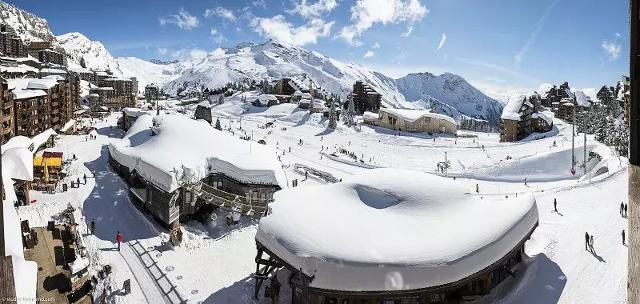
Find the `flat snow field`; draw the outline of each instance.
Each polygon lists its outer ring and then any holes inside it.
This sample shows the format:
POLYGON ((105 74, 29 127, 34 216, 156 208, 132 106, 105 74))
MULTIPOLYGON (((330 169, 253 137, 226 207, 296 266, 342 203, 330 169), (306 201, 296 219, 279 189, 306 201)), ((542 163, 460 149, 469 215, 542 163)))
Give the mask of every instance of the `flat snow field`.
MULTIPOLYGON (((539 140, 530 139, 517 143, 499 143, 497 134, 464 132, 478 137, 461 138, 423 134, 401 133, 362 125, 359 131, 340 125, 336 131, 326 131, 327 119, 289 105, 261 108, 241 104, 239 94, 225 99, 225 104, 212 108, 223 128, 235 136, 252 135, 254 146, 260 138, 279 153, 288 181, 299 179, 299 187, 312 187, 326 181, 311 176, 307 179, 293 165, 300 164, 331 174, 338 180, 373 167, 392 167, 436 173, 437 164, 446 158, 450 163, 449 171, 437 174, 453 177, 472 194, 484 196, 532 192, 538 203, 540 224, 526 245, 528 259, 524 268, 483 300, 488 303, 624 303, 626 296, 626 275, 627 247, 621 244, 621 231, 627 227, 627 221, 618 214, 621 201, 626 203, 627 184, 626 159, 617 157, 607 148, 588 139, 588 149, 602 153, 603 161, 587 163, 589 172, 606 165, 609 172, 599 176, 582 176, 582 168, 578 168, 576 177, 570 173, 571 126, 556 120, 556 128, 539 140), (584 232, 595 235, 595 254, 584 249, 584 232), (553 198, 558 200, 558 212, 553 211, 553 198), (274 122, 272 127, 264 128, 266 122, 274 122), (339 151, 349 152, 355 159, 339 151)), ((65 152, 65 158, 77 157, 68 170, 71 180, 88 175, 87 183, 66 192, 47 194, 35 191, 31 194, 36 203, 19 208, 19 217, 30 220, 31 226, 43 226, 69 204, 81 210, 83 230, 94 217, 97 222, 97 234, 84 237, 93 258, 92 267, 94 271, 105 263, 114 266, 113 287, 118 291, 125 279, 132 279, 132 292, 126 296, 118 292, 112 297, 115 303, 175 303, 180 301, 214 303, 268 303, 265 299, 253 300, 253 282, 256 222, 244 221, 236 227, 226 228, 221 217, 206 224, 188 222, 183 225, 184 241, 180 247, 167 246, 168 232, 131 204, 126 184, 108 167, 108 145, 125 134, 115 126, 119 114, 115 114, 97 123, 98 139, 87 141, 84 136, 62 136, 53 150, 65 152), (120 252, 113 250, 116 230, 122 231, 126 243, 120 252)), ((582 161, 582 136, 576 140, 577 161, 582 161)), ((166 101, 167 108, 179 108, 175 102, 166 101)), ((182 109, 192 116, 195 105, 182 109)), ((286 303, 286 295, 280 302, 286 303)))

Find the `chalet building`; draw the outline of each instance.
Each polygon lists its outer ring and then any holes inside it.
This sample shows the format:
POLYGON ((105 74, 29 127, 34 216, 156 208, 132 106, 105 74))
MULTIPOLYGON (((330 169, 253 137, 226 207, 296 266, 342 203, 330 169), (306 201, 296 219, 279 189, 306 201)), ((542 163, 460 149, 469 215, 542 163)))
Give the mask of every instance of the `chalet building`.
POLYGON ((40 42, 31 42, 27 45, 28 53, 31 56, 38 59, 41 63, 50 63, 62 66, 66 66, 66 55, 63 49, 58 50, 54 50, 53 45, 48 41, 44 41, 40 42))
POLYGON ((291 79, 292 78, 282 78, 276 82, 274 86, 273 93, 279 95, 291 95, 297 90, 291 84, 293 83, 291 79))
POLYGON ((14 110, 13 101, 11 97, 11 93, 9 92, 7 82, 2 78, 0 78, 0 108, 1 112, 0 119, 1 128, 2 128, 0 135, 2 136, 0 141, 0 145, 6 143, 9 139, 15 135, 14 130, 14 110))
POLYGON ((434 113, 428 110, 413 110, 386 108, 380 108, 377 116, 375 113, 367 112, 363 117, 365 123, 382 127, 398 131, 416 132, 439 133, 455 134, 457 130, 458 125, 454 119, 446 115, 434 113))
POLYGON ((196 213, 210 211, 221 206, 235 212, 259 217, 266 211, 267 203, 271 201, 274 193, 287 183, 284 174, 272 148, 261 145, 255 145, 251 148, 251 143, 232 136, 182 115, 165 114, 159 116, 139 115, 124 138, 109 145, 109 160, 114 171, 124 178, 130 186, 131 194, 135 201, 140 207, 149 211, 164 225, 174 227, 178 222, 192 218, 196 213), (174 157, 167 158, 165 153, 155 145, 160 142, 170 144, 173 150, 174 157))
POLYGON ((93 108, 104 107, 110 110, 119 110, 126 107, 136 107, 136 97, 137 95, 134 90, 137 85, 135 79, 118 78, 110 77, 96 81, 100 86, 90 89, 90 93, 91 107, 93 108))
POLYGON ((12 57, 0 57, 0 75, 6 79, 21 78, 34 78, 39 75, 39 71, 41 67, 40 62, 36 59, 30 56, 26 57, 20 57, 16 58, 12 57))
POLYGON ((257 250, 254 297, 258 298, 263 287, 265 297, 277 298, 281 295, 290 295, 290 304, 392 303, 397 304, 448 303, 463 303, 490 294, 495 287, 522 270, 525 257, 525 244, 538 225, 538 210, 534 195, 528 194, 488 201, 477 196, 466 195, 468 189, 450 179, 420 172, 391 169, 373 169, 364 174, 355 175, 345 182, 310 188, 292 188, 280 191, 274 203, 278 206, 260 220, 255 238, 257 250), (514 207, 508 216, 495 216, 506 206, 514 207), (441 241, 453 239, 465 247, 441 241), (425 192, 424 185, 438 185, 425 192), (374 235, 377 241, 373 242, 364 235, 374 235), (341 212, 325 213, 321 210, 337 210, 341 212), (466 218, 478 219, 470 222, 460 222, 466 218), (403 235, 400 243, 397 235, 403 235), (325 220, 330 213, 331 221, 325 220), (463 225, 465 232, 459 233, 463 225), (485 230, 489 226, 496 229, 485 230), (405 212, 393 212, 400 209, 405 212))
POLYGON ((571 94, 570 89, 568 82, 565 82, 558 87, 554 85, 548 92, 541 92, 545 96, 540 99, 542 106, 548 107, 552 107, 554 103, 560 104, 561 99, 566 98, 571 98, 571 94))
POLYGON ((534 111, 536 101, 534 96, 532 104, 532 97, 523 96, 510 100, 504 108, 501 116, 502 120, 501 124, 500 141, 505 142, 511 142, 520 140, 535 132, 545 132, 550 131, 553 125, 553 113, 547 112, 542 112, 534 111))
POLYGON ((358 114, 362 114, 367 111, 370 112, 376 112, 380 109, 381 103, 381 95, 372 88, 367 84, 361 81, 357 81, 353 86, 352 98, 353 98, 355 109, 358 114))
POLYGON ((201 119, 206 121, 210 124, 213 122, 211 112, 212 105, 209 102, 205 100, 205 101, 197 105, 194 115, 195 119, 201 119))
POLYGON ((130 127, 134 124, 138 117, 142 116, 143 115, 148 115, 148 113, 138 108, 123 108, 122 111, 122 116, 121 120, 119 120, 118 124, 123 130, 128 131, 130 127))

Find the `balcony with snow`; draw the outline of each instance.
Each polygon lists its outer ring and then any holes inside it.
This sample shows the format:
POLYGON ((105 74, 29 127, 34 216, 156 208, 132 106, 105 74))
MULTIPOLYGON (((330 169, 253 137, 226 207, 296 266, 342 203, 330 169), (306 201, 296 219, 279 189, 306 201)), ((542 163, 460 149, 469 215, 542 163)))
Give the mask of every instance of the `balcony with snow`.
POLYGON ((339 183, 324 186, 293 188, 276 193, 268 216, 261 218, 255 239, 257 246, 256 298, 263 284, 269 293, 274 276, 292 287, 292 303, 353 303, 355 299, 379 303, 386 301, 401 301, 407 303, 444 302, 485 295, 519 268, 524 258, 524 245, 538 225, 538 209, 533 195, 484 198, 470 193, 467 187, 456 181, 420 172, 391 169, 374 169, 339 183))

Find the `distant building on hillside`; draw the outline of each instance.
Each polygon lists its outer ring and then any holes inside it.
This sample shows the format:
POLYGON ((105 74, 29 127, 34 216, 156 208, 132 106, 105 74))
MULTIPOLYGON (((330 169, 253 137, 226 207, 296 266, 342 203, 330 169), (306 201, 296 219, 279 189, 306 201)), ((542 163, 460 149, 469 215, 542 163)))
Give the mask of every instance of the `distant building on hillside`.
POLYGON ((0 26, 0 52, 3 56, 16 57, 26 57, 28 53, 27 52, 27 47, 17 35, 12 27, 6 24, 2 23, 0 26))
POLYGON ((372 112, 376 112, 380 109, 381 103, 381 95, 368 85, 361 81, 356 81, 353 87, 352 97, 354 102, 355 109, 358 114, 362 114, 366 111, 372 112))
POLYGON ((157 85, 153 84, 149 84, 145 86, 145 93, 144 91, 145 98, 154 100, 158 100, 160 96, 160 90, 157 85))
POLYGON ((553 113, 534 111, 535 107, 536 97, 533 98, 522 95, 520 97, 510 100, 503 110, 501 117, 502 121, 501 126, 500 142, 511 142, 520 140, 535 132, 546 132, 550 131, 553 125, 553 113))
POLYGON ((212 123, 211 106, 210 102, 206 100, 205 101, 199 104, 196 108, 194 115, 195 119, 202 119, 206 121, 210 124, 212 123))
POLYGON ((428 110, 409 110, 403 109, 381 108, 377 116, 373 113, 367 113, 364 116, 364 122, 370 124, 398 131, 417 132, 442 133, 455 134, 458 126, 454 119, 446 115, 434 113, 428 110))

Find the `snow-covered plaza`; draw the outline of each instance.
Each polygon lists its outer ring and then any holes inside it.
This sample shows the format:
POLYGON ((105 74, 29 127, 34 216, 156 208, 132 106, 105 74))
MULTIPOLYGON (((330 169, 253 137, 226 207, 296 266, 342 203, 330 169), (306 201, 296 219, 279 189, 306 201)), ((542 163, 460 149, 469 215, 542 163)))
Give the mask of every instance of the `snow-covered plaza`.
MULTIPOLYGON (((498 134, 461 132, 458 137, 396 132, 364 125, 353 128, 341 126, 333 132, 326 131, 327 120, 320 114, 310 114, 290 104, 261 108, 243 104, 241 94, 236 94, 221 105, 213 107, 214 121, 219 119, 223 130, 235 137, 252 136, 247 153, 261 153, 258 141, 262 140, 277 153, 285 173, 288 188, 296 179, 299 183, 297 192, 310 192, 328 182, 325 175, 305 174, 305 170, 324 173, 337 181, 378 168, 397 168, 441 175, 470 197, 490 199, 533 195, 539 211, 539 224, 525 245, 525 266, 480 302, 515 303, 624 303, 626 295, 627 246, 622 245, 620 234, 628 222, 618 212, 620 203, 627 200, 627 160, 616 156, 611 149, 588 138, 587 148, 601 157, 587 161, 586 176, 580 167, 574 176, 570 171, 571 153, 571 126, 557 120, 553 131, 516 143, 498 143, 498 134), (584 232, 594 235, 594 252, 584 249, 584 232), (450 165, 442 171, 437 165, 446 159, 450 165), (554 211, 554 199, 558 210, 554 211)), ((115 303, 178 303, 183 301, 213 303, 269 303, 264 297, 254 298, 254 285, 257 221, 243 217, 237 225, 226 226, 223 211, 203 223, 193 220, 182 224, 183 240, 180 246, 170 246, 169 231, 133 204, 128 185, 109 166, 109 144, 120 140, 126 133, 115 124, 121 113, 113 113, 104 119, 95 121, 97 135, 93 140, 84 135, 60 135, 55 147, 47 149, 63 152, 66 158, 76 157, 67 168, 68 175, 63 182, 73 181, 86 175, 87 181, 68 191, 51 194, 31 190, 32 205, 18 207, 18 217, 34 226, 46 226, 48 221, 71 205, 81 213, 80 231, 88 231, 89 222, 96 219, 96 235, 84 234, 84 241, 90 254, 91 269, 97 270, 107 263, 114 268, 110 284, 118 291, 126 279, 131 279, 131 294, 113 293, 115 303), (121 251, 114 250, 116 231, 121 231, 125 241, 121 251)), ((315 203, 313 208, 320 208, 316 216, 325 221, 331 221, 338 215, 330 203, 325 210, 315 203)), ((168 101, 165 106, 175 115, 193 115, 195 105, 183 108, 168 101)), ((577 136, 575 145, 576 159, 582 164, 583 147, 582 136, 577 136)), ((442 232, 434 227, 428 231, 406 231, 406 233, 434 233, 433 240, 442 232)), ((292 293, 284 283, 282 303, 286 303, 292 293)), ((491 212, 481 216, 490 226, 491 212)), ((345 220, 351 216, 344 209, 339 216, 345 220)), ((385 229, 385 222, 377 225, 380 235, 385 229)), ((179 155, 164 155, 179 160, 179 155)), ((461 221, 460 230, 468 225, 461 221)), ((297 204, 306 204, 301 198, 297 204)))

